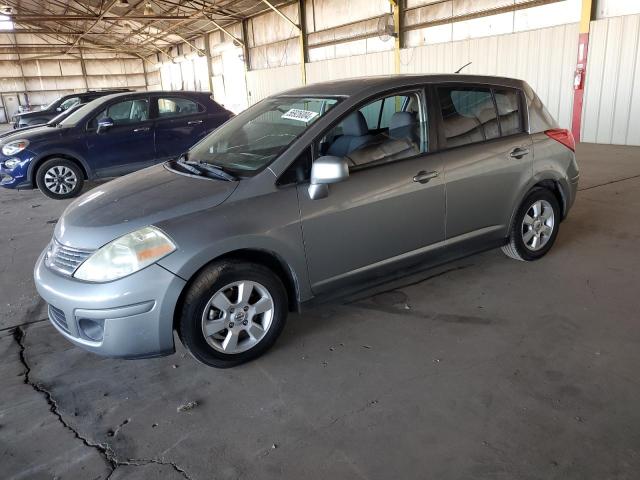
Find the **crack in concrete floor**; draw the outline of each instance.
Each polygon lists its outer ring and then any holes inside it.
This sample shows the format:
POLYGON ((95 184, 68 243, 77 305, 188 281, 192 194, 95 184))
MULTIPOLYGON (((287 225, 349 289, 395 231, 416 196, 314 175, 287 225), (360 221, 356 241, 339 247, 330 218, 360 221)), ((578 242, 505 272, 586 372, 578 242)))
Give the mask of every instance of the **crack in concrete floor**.
POLYGON ((57 402, 50 392, 40 384, 32 381, 30 376, 31 372, 31 368, 27 360, 26 353, 25 337, 27 332, 21 326, 17 326, 13 331, 13 337, 19 348, 19 359, 25 370, 23 375, 25 384, 28 385, 43 396, 49 406, 50 411, 57 419, 62 426, 73 434, 75 438, 79 440, 87 447, 97 450, 111 470, 106 479, 111 478, 118 468, 122 466, 143 466, 151 464, 170 466, 178 473, 187 480, 193 480, 183 468, 173 462, 157 459, 129 459, 123 460, 118 458, 108 443, 96 443, 83 436, 75 429, 70 424, 65 421, 59 410, 57 402))

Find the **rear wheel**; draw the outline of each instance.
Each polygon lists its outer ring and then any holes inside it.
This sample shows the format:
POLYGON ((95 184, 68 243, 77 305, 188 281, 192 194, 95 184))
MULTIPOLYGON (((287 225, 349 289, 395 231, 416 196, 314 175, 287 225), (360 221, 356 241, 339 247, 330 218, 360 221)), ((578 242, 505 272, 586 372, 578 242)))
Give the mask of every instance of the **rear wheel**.
POLYGON ((545 188, 536 188, 529 193, 519 208, 510 232, 509 243, 502 247, 503 252, 508 256, 517 260, 526 261, 537 260, 546 254, 551 248, 557 236, 561 212, 558 202, 554 194, 545 188))
POLYGON ((73 161, 63 158, 53 158, 44 162, 38 169, 36 173, 36 183, 38 187, 46 196, 58 200, 72 198, 76 196, 81 192, 84 181, 83 173, 79 166, 73 161))
POLYGON ((205 364, 220 368, 229 368, 256 358, 268 350, 276 340, 285 325, 288 307, 286 291, 280 279, 267 268, 256 264, 230 261, 213 264, 200 273, 188 290, 186 294, 180 317, 179 334, 184 345, 196 359, 205 364))

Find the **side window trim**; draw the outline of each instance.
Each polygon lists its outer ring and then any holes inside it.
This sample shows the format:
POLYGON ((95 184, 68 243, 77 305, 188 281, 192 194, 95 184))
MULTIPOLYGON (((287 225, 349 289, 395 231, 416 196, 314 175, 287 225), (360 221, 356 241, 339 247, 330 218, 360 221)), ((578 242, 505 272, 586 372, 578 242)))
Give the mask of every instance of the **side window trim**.
POLYGON ((438 141, 435 150, 430 150, 440 152, 458 148, 492 142, 515 135, 528 134, 525 122, 525 110, 527 107, 524 94, 520 88, 511 86, 503 86, 492 84, 456 82, 431 83, 431 88, 433 96, 433 101, 436 108, 435 117, 432 117, 432 121, 436 126, 436 136, 438 141), (464 145, 448 146, 444 132, 444 123, 438 90, 440 88, 451 88, 449 87, 474 88, 485 88, 490 90, 492 96, 500 133, 500 136, 492 139, 482 140, 464 145), (520 122, 520 132, 506 136, 502 135, 502 128, 494 90, 502 89, 515 91, 518 97, 520 122))
POLYGON ((389 97, 384 97, 381 102, 380 109, 378 113, 378 119, 376 127, 376 130, 379 130, 381 127, 382 117, 386 100, 389 97))
POLYGON ((199 102, 193 99, 177 94, 175 95, 155 95, 153 103, 154 103, 154 114, 153 118, 157 120, 173 119, 195 115, 204 114, 207 112, 207 108, 199 102), (195 112, 181 113, 177 115, 173 115, 165 117, 160 117, 160 111, 159 100, 164 99, 170 100, 173 98, 182 99, 193 103, 197 106, 198 110, 195 112))
POLYGON ((499 134, 498 138, 502 138, 503 136, 501 122, 500 115, 495 94, 495 88, 492 86, 490 89, 490 93, 496 116, 496 120, 498 128, 498 132, 499 134))
POLYGON ((498 117, 498 122, 500 130, 500 138, 504 138, 516 135, 527 133, 525 126, 525 109, 527 108, 523 91, 519 88, 515 87, 507 87, 493 86, 491 88, 495 106, 498 117), (502 121, 495 96, 496 90, 512 91, 516 94, 518 105, 519 106, 518 111, 520 122, 520 128, 518 132, 507 135, 504 135, 502 129, 502 121))

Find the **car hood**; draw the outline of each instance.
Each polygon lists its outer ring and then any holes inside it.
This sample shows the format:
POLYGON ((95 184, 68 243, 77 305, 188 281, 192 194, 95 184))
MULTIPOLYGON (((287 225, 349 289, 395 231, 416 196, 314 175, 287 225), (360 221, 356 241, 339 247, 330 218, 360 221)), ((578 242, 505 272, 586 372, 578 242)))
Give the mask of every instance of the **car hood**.
POLYGON ((32 110, 32 111, 16 113, 14 116, 17 118, 28 118, 33 117, 44 114, 47 114, 54 113, 48 110, 32 110))
POLYGON ((28 131, 43 127, 41 126, 43 125, 37 125, 39 126, 31 126, 23 127, 18 129, 12 130, 7 131, 1 134, 0 135, 0 139, 3 139, 9 137, 13 137, 16 139, 22 138, 19 136, 28 131))
POLYGON ((15 140, 25 139, 32 143, 43 140, 50 139, 62 133, 62 128, 49 127, 44 124, 34 127, 26 127, 22 129, 17 129, 6 134, 0 137, 0 144, 4 145, 15 140))
POLYGON ((69 205, 56 225, 55 236, 58 241, 67 246, 83 249, 96 249, 125 234, 146 226, 217 206, 223 202, 233 193, 239 183, 200 177, 183 175, 167 170, 164 165, 157 165, 120 178, 99 186, 88 192, 69 205))

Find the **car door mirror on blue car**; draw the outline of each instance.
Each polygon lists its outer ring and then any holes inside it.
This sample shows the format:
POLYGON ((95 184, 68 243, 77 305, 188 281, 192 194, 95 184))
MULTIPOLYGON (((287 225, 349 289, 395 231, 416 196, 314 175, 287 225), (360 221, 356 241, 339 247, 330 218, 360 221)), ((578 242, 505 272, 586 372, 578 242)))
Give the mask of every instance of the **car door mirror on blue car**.
POLYGON ((98 122, 97 132, 98 134, 103 133, 110 129, 114 124, 113 120, 108 117, 107 117, 100 119, 98 122))
POLYGON ((337 183, 346 179, 349 175, 349 168, 346 158, 334 156, 322 156, 315 160, 312 166, 311 173, 310 185, 308 190, 310 199, 314 200, 324 198, 328 195, 328 184, 337 183))

